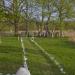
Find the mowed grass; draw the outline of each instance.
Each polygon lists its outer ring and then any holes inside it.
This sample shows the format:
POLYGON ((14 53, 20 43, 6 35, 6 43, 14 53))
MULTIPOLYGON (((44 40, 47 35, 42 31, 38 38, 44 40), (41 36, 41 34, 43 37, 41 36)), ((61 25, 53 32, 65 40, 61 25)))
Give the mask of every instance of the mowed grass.
POLYGON ((0 45, 0 73, 6 73, 4 74, 9 73, 16 73, 16 71, 20 68, 18 67, 22 66, 23 62, 22 49, 20 43, 20 41, 18 41, 17 37, 1 37, 2 44, 1 42, 0 45))
MULTIPOLYGON (((41 51, 36 45, 31 42, 29 38, 23 38, 25 47, 26 49, 26 55, 28 59, 27 61, 29 69, 31 73, 31 75, 63 75, 59 70, 56 65, 54 65, 52 61, 48 60, 48 59, 41 51)), ((39 39, 38 38, 38 40, 39 40, 39 39)))
POLYGON ((55 59, 59 61, 62 66, 63 68, 64 66, 64 70, 68 73, 65 75, 75 75, 75 43, 70 41, 66 38, 52 38, 54 39, 50 38, 37 38, 35 39, 37 43, 45 49, 48 53, 53 55, 55 58, 55 59))

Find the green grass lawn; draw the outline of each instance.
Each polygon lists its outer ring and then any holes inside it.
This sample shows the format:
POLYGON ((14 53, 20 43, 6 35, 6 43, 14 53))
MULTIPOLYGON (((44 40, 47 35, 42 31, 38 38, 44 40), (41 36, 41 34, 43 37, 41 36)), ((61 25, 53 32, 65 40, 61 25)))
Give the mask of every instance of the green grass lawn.
POLYGON ((20 43, 17 38, 18 37, 3 37, 1 38, 2 42, 0 45, 0 73, 16 73, 16 71, 20 68, 18 67, 22 66, 23 62, 22 49, 20 43))
POLYGON ((61 73, 56 65, 54 65, 52 61, 48 60, 48 58, 42 53, 40 49, 33 44, 29 39, 30 38, 24 38, 24 40, 23 38, 26 50, 26 55, 28 59, 28 61, 27 61, 29 69, 31 73, 31 75, 64 75, 62 74, 61 73))
POLYGON ((37 41, 39 45, 40 44, 48 53, 53 55, 56 59, 56 61, 57 59, 64 68, 67 73, 67 75, 75 75, 75 43, 67 40, 66 38, 60 38, 62 39, 58 38, 52 38, 54 39, 50 38, 36 38, 35 41, 36 39, 36 43, 37 41))
MULTIPOLYGON (((75 75, 75 63, 74 65, 75 61, 75 43, 67 40, 67 38, 52 38, 54 39, 50 38, 35 38, 35 41, 48 52, 48 53, 53 55, 57 61, 61 62, 60 63, 64 68, 64 70, 68 73, 66 74, 65 75, 75 75)), ((27 61, 29 69, 31 73, 31 75, 64 75, 64 74, 61 73, 59 69, 53 62, 54 61, 49 60, 47 56, 33 43, 30 40, 30 38, 23 38, 25 47, 26 55, 28 59, 27 61)), ((3 37, 1 38, 2 42, 0 45, 0 72, 5 73, 5 74, 8 73, 16 73, 16 72, 19 68, 20 67, 22 66, 23 62, 23 54, 22 56, 23 52, 22 54, 21 42, 17 40, 19 39, 16 37, 3 37)))

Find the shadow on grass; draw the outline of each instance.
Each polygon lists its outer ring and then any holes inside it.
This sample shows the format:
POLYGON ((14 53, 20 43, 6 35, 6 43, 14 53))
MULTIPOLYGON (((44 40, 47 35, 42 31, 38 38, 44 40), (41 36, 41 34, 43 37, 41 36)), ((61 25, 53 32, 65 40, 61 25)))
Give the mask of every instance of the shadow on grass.
POLYGON ((20 67, 22 66, 23 62, 23 57, 21 49, 22 50, 20 47, 8 46, 0 46, 0 73, 13 73, 11 74, 15 73, 16 73, 16 72, 19 68, 20 67))
POLYGON ((10 46, 0 46, 0 53, 16 53, 17 52, 22 53, 22 50, 21 52, 22 48, 18 47, 10 46))

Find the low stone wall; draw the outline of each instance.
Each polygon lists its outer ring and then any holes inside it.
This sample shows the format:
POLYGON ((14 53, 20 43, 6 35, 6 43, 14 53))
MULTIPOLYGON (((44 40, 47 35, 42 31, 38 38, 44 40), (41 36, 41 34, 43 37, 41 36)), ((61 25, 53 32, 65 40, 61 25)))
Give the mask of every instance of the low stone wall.
MULTIPOLYGON (((75 37, 75 31, 62 31, 62 32, 61 34, 60 30, 55 30, 57 31, 47 31, 49 32, 44 31, 40 32, 36 31, 29 31, 27 32, 23 31, 19 31, 17 36, 24 36, 33 37, 31 36, 38 37, 61 37, 62 34, 62 37, 75 37)), ((15 33, 13 32, 6 31, 4 32, 0 32, 0 36, 15 36, 15 33)))

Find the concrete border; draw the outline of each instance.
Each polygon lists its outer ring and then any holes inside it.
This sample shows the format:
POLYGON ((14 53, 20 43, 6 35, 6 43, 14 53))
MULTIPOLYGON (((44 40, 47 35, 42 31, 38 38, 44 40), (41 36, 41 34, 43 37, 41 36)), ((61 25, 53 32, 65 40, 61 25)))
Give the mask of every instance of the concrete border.
POLYGON ((2 43, 1 36, 0 37, 0 45, 2 43))
POLYGON ((31 75, 29 70, 28 69, 27 62, 26 64, 27 59, 25 55, 26 51, 25 53, 25 47, 23 42, 23 38, 22 37, 20 38, 18 36, 18 41, 20 39, 22 48, 23 50, 23 56, 24 62, 23 67, 19 67, 21 68, 17 71, 16 75, 31 75))
POLYGON ((31 42, 33 42, 44 54, 49 57, 49 59, 53 61, 58 67, 62 74, 66 74, 66 71, 65 73, 64 69, 60 64, 55 58, 52 54, 47 53, 45 49, 40 46, 35 40, 31 38, 31 40, 30 38, 31 42))

